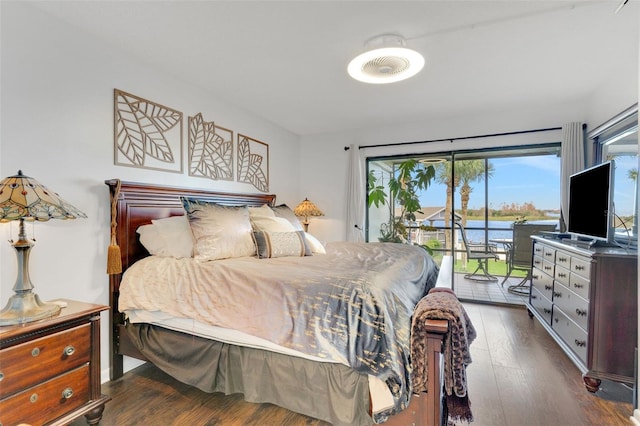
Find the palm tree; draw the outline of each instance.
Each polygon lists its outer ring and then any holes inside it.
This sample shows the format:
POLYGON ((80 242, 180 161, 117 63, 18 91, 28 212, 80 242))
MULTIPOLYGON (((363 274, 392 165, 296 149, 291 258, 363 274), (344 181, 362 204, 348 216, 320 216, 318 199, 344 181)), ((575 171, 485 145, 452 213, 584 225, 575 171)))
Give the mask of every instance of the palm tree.
MULTIPOLYGON (((466 226, 468 207, 468 203, 470 198, 470 194, 473 189, 470 184, 477 181, 480 182, 484 179, 485 173, 485 160, 477 159, 479 160, 467 160, 461 161, 460 167, 456 167, 456 173, 458 173, 460 182, 461 207, 462 225, 466 226)), ((487 176, 491 178, 494 170, 492 164, 487 162, 487 176)))

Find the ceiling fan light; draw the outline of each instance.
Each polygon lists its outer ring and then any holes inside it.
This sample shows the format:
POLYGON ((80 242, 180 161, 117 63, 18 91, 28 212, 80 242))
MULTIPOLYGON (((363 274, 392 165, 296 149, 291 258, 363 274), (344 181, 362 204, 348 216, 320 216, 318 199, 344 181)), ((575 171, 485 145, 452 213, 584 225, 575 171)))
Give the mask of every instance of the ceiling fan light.
POLYGON ((391 39, 389 35, 379 36, 381 40, 383 36, 385 44, 390 44, 389 41, 398 46, 386 47, 381 47, 366 51, 353 59, 348 65, 347 70, 350 76, 355 79, 362 82, 374 84, 383 84, 401 81, 409 78, 421 71, 425 63, 424 57, 419 53, 413 50, 404 47, 404 40, 397 36, 391 39))

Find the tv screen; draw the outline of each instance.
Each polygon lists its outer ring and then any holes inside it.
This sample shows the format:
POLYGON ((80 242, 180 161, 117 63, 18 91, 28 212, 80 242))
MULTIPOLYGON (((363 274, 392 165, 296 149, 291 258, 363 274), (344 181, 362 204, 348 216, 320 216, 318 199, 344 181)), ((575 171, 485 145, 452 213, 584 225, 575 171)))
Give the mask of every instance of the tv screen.
POLYGON ((574 174, 570 176, 569 195, 568 233, 597 240, 603 240, 609 242, 613 242, 613 190, 614 162, 611 160, 574 174))

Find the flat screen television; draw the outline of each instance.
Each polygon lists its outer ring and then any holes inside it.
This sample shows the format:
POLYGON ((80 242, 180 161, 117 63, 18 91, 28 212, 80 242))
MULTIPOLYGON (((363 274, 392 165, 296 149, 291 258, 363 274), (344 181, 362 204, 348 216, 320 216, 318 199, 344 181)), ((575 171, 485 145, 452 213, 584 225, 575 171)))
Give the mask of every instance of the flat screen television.
POLYGON ((574 236, 590 239, 595 242, 602 241, 613 243, 614 233, 613 220, 614 216, 613 203, 614 175, 615 168, 614 161, 610 160, 574 174, 570 176, 569 191, 568 233, 574 236))

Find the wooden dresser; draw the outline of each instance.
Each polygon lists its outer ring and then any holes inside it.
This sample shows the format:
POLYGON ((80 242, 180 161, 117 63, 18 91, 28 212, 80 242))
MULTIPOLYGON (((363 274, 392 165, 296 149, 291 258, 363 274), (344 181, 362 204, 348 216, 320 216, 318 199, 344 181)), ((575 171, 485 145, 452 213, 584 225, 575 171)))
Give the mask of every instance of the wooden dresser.
POLYGON ((637 251, 613 247, 582 248, 563 241, 534 236, 532 284, 528 307, 530 316, 535 316, 581 371, 587 388, 591 392, 598 391, 601 379, 605 379, 634 384, 635 349, 637 345, 637 251))
POLYGON ((100 365, 100 312, 109 307, 66 300, 59 300, 65 306, 57 317, 14 326, 0 327, 0 426, 10 426, 22 423, 33 425, 51 424, 56 425, 66 424, 83 415, 91 425, 100 422, 105 403, 111 398, 101 394, 100 365))

